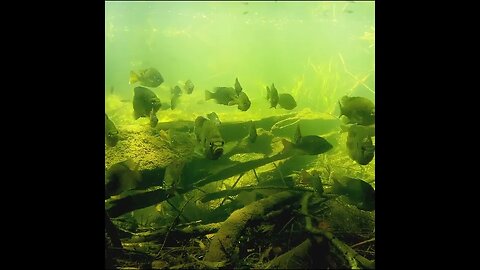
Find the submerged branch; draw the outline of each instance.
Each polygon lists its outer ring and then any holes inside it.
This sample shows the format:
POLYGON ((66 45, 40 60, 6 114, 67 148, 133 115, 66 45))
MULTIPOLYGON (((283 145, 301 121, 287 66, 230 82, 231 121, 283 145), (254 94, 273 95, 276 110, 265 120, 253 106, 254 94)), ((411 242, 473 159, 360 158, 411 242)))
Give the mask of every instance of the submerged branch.
POLYGON ((306 224, 306 230, 311 233, 315 235, 320 235, 328 239, 330 243, 334 246, 348 263, 352 269, 359 269, 357 262, 361 264, 364 268, 371 269, 375 269, 375 263, 358 254, 357 252, 347 245, 341 241, 330 232, 317 228, 312 225, 312 221, 310 216, 308 213, 308 200, 312 194, 305 194, 302 200, 302 211, 305 216, 306 224))
POLYGON ((205 261, 216 262, 227 260, 230 256, 230 254, 234 248, 241 233, 248 223, 258 219, 262 219, 265 215, 279 205, 286 204, 296 199, 301 193, 286 191, 278 193, 274 194, 264 199, 259 200, 233 212, 228 219, 224 221, 218 232, 216 233, 211 242, 210 247, 205 256, 205 261))

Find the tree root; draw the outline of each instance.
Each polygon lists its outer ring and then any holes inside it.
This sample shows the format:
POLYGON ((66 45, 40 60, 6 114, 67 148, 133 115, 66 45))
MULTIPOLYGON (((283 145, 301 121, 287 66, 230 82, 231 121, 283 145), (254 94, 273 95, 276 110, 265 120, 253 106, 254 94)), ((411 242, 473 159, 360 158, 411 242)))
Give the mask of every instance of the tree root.
POLYGON ((351 269, 360 269, 358 263, 364 268, 371 269, 375 269, 375 263, 358 254, 357 252, 334 236, 332 233, 318 228, 313 227, 310 215, 308 213, 308 201, 312 194, 305 194, 302 200, 302 212, 305 216, 306 224, 306 230, 314 235, 319 235, 327 239, 337 250, 340 256, 344 258, 348 263, 351 269))
POLYGON ((307 269, 311 265, 310 250, 312 246, 312 241, 309 239, 307 239, 299 245, 287 252, 281 255, 270 261, 266 267, 266 269, 307 269))
POLYGON ((299 197, 299 193, 288 191, 278 193, 274 194, 264 199, 252 203, 244 207, 233 212, 228 219, 224 221, 221 227, 212 240, 208 251, 205 256, 205 261, 214 262, 219 262, 229 260, 232 252, 243 230, 249 222, 263 218, 265 214, 271 211, 277 206, 281 204, 287 204, 299 197))

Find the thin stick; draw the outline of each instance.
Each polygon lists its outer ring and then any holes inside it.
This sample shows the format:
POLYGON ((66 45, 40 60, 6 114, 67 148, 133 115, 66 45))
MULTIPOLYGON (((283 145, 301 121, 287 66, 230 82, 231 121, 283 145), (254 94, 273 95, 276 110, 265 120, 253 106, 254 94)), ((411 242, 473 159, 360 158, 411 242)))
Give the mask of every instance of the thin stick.
POLYGON ((373 238, 368 240, 352 245, 351 248, 355 247, 371 242, 375 241, 375 238, 373 238))
POLYGON ((181 213, 179 209, 174 206, 171 202, 168 201, 170 200, 166 200, 166 201, 176 212, 180 213, 180 215, 186 222, 190 222, 191 221, 182 214, 181 213))
MULTIPOLYGON (((236 181, 231 188, 232 189, 234 189, 237 184, 242 176, 246 173, 244 172, 242 172, 239 176, 236 181)), ((227 197, 225 197, 222 201, 219 206, 222 206, 225 201, 226 201, 227 197)))
POLYGON ((282 228, 279 232, 280 233, 285 229, 288 224, 289 226, 289 223, 293 221, 295 218, 295 216, 291 218, 282 228))
POLYGON ((350 93, 360 84, 361 84, 374 94, 375 94, 375 91, 373 90, 364 83, 365 80, 370 76, 370 72, 363 78, 359 80, 357 76, 353 75, 350 71, 348 71, 346 67, 345 62, 341 53, 339 53, 339 56, 344 68, 344 70, 345 72, 356 80, 355 85, 350 89, 350 93))
POLYGON ((182 213, 185 207, 190 201, 193 197, 187 200, 181 209, 181 211, 179 213, 172 222, 171 226, 170 227, 165 236, 164 240, 160 249, 156 256, 157 260, 160 256, 160 254, 165 244, 169 234, 176 222, 179 218, 179 217, 182 213))
POLYGON ((285 186, 287 186, 287 185, 283 177, 283 175, 281 171, 274 162, 273 164, 274 166, 278 171, 280 175, 281 179, 285 186))
POLYGON ((290 250, 291 234, 292 236, 293 229, 293 225, 294 225, 292 222, 290 231, 289 236, 289 238, 287 244, 287 249, 290 250))
POLYGON ((253 171, 257 181, 258 184, 259 182, 259 178, 258 177, 255 169, 253 169, 253 171))
POLYGON ((198 187, 194 187, 194 188, 199 190, 200 191, 204 193, 208 193, 207 192, 203 190, 198 187))

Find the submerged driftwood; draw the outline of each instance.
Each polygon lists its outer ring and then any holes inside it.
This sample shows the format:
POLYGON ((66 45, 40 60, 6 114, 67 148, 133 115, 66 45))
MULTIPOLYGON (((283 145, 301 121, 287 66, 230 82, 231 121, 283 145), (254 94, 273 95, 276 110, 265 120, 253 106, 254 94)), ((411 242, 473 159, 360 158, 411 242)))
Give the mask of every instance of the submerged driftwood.
POLYGON ((321 236, 328 240, 329 242, 337 251, 338 256, 344 259, 348 264, 351 269, 359 269, 359 263, 362 268, 373 269, 375 268, 375 263, 358 254, 357 252, 347 245, 341 241, 330 232, 313 226, 311 218, 308 212, 308 202, 312 194, 305 194, 303 198, 301 203, 302 207, 301 211, 305 216, 306 225, 306 229, 310 234, 321 236))
POLYGON ((279 256, 272 260, 267 264, 266 269, 308 269, 315 264, 313 264, 313 259, 310 251, 314 243, 311 239, 307 239, 300 244, 289 251, 279 256))
POLYGON ((205 256, 205 261, 215 262, 219 262, 228 260, 237 242, 239 237, 247 224, 257 219, 262 219, 264 215, 280 205, 284 205, 296 199, 300 196, 300 193, 288 191, 277 193, 264 199, 254 202, 241 209, 234 211, 227 220, 224 221, 221 227, 212 240, 208 251, 205 256))
MULTIPOLYGON (((127 196, 120 199, 107 201, 105 206, 110 217, 116 217, 134 210, 147 207, 156 204, 174 196, 174 193, 160 188, 156 190, 143 192, 127 196)), ((263 158, 240 163, 224 169, 212 175, 207 176, 194 183, 182 188, 176 190, 177 194, 182 194, 188 192, 197 188, 213 182, 225 179, 256 168, 278 160, 287 158, 293 155, 293 151, 288 153, 281 153, 271 157, 263 158)))
POLYGON ((220 227, 222 223, 218 221, 218 223, 191 225, 183 228, 179 228, 169 231, 169 228, 165 227, 158 230, 153 231, 144 233, 138 233, 133 236, 128 242, 147 242, 151 241, 156 242, 162 242, 168 233, 170 237, 176 240, 176 241, 217 232, 220 227))

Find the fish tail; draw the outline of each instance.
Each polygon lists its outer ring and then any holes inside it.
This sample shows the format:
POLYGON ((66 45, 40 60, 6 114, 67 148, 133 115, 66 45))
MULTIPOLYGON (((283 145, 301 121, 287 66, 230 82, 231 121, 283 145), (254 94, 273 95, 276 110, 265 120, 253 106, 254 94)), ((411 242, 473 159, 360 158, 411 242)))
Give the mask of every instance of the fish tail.
POLYGON ((267 100, 270 100, 271 95, 271 91, 269 87, 267 86, 266 85, 267 95, 267 100))
POLYGON ((139 81, 138 75, 133 71, 130 71, 129 85, 130 84, 134 84, 134 83, 139 81))
POLYGON ((205 90, 205 100, 209 100, 212 99, 212 94, 214 93, 209 92, 211 91, 205 90))

